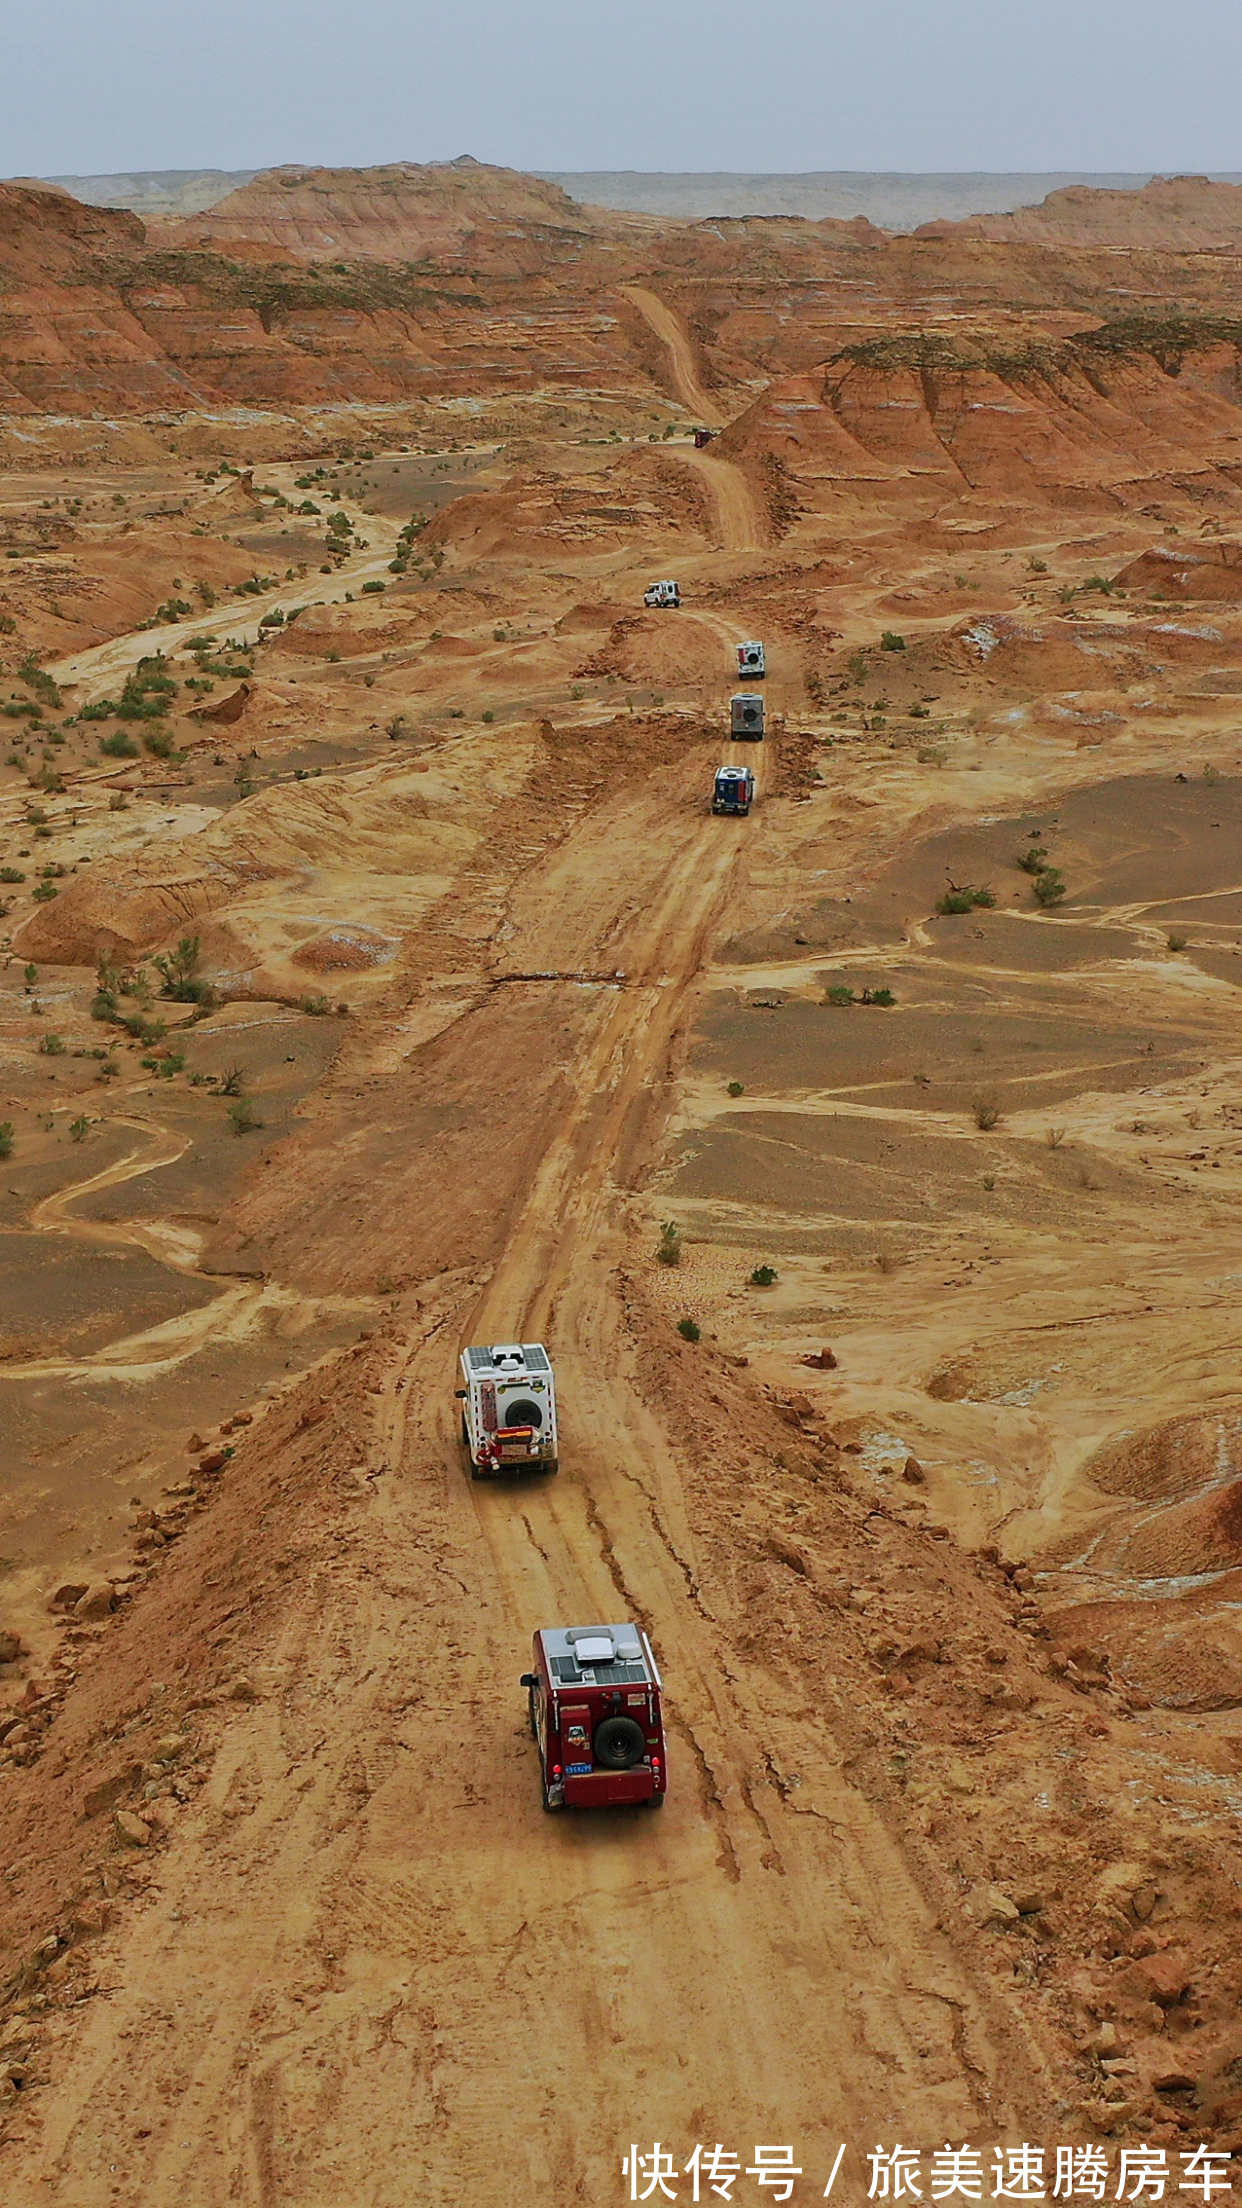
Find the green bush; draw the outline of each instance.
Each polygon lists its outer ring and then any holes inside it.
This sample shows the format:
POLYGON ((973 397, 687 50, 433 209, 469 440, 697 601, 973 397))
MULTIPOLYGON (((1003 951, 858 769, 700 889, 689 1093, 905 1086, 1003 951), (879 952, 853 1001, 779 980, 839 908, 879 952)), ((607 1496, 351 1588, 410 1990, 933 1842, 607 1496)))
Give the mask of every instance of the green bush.
POLYGON ((200 938, 196 935, 182 938, 175 951, 169 954, 156 954, 152 961, 162 978, 161 995, 173 1001, 209 1006, 213 1001, 213 994, 209 983, 198 975, 200 959, 200 938))
POLYGON ((882 633, 881 642, 881 649, 888 652, 904 651, 906 646, 904 637, 898 633, 886 630, 882 633))
POLYGON ((1067 893, 1067 886, 1061 874, 1054 868, 1049 867, 1043 870, 1035 877, 1033 885, 1036 899, 1043 908, 1060 903, 1067 893))
POLYGON ((110 698, 104 698, 80 707, 77 718, 82 721, 90 721, 103 720, 114 716, 116 712, 116 702, 110 698))
POLYGON ((754 1268, 749 1276, 751 1285, 762 1288, 767 1288, 776 1283, 779 1277, 777 1270, 769 1264, 764 1263, 754 1268))
POLYGON ((298 1009, 304 1014, 311 1017, 317 1017, 329 1015, 332 1009, 330 999, 325 995, 307 995, 298 999, 298 1009))
POLYGON ((132 758, 139 756, 138 747, 125 730, 117 730, 111 735, 100 740, 100 751, 109 757, 132 758))
POLYGON ((39 881, 33 892, 34 900, 44 904, 56 898, 59 893, 53 884, 47 881, 39 881))
POLYGON ((840 1008, 851 1006, 855 1002, 853 990, 844 984, 833 984, 825 991, 825 1002, 832 1006, 840 1008))
POLYGON ((148 1046, 163 1040, 166 1033, 166 1023, 160 1019, 150 1020, 140 1013, 121 1016, 120 1023, 133 1038, 142 1044, 148 1046))
POLYGON ((41 1039, 39 1046, 40 1053, 49 1056, 64 1055, 67 1048, 63 1040, 58 1034, 51 1032, 46 1032, 41 1039))
POLYGON ((885 1008, 892 1007, 896 1001, 892 991, 885 986, 878 989, 863 988, 860 1001, 865 1006, 875 1006, 885 1008))
POLYGON ((362 594, 378 594, 385 591, 386 586, 382 580, 374 579, 362 583, 362 594))
POLYGON ((24 871, 11 866, 0 867, 0 882, 8 884, 18 884, 27 880, 24 871))
POLYGON ((85 1115, 79 1115, 69 1125, 69 1130, 70 1139, 76 1143, 81 1143, 86 1137, 89 1132, 90 1124, 89 1118, 85 1115))
POLYGON ((672 1221, 666 1221, 661 1224, 660 1239, 656 1253, 657 1261, 669 1267, 674 1267, 680 1264, 682 1252, 680 1233, 676 1223, 672 1221))
POLYGON ((987 886, 957 885, 950 880, 948 891, 936 902, 935 911, 940 916, 958 915, 970 912, 977 907, 986 908, 994 907, 996 902, 995 893, 987 886))
POLYGON ((1016 864, 1026 873, 1035 876, 1044 871, 1048 856, 1047 849, 1032 844, 1027 850, 1016 855, 1016 864))
POLYGON ((249 1099, 241 1097, 229 1106, 228 1116, 234 1135, 241 1136, 262 1128, 264 1124, 263 1120, 259 1117, 249 1099))
POLYGON ((701 1330, 697 1323, 690 1317, 683 1317, 678 1323, 677 1330, 682 1339, 692 1343, 698 1342, 701 1338, 701 1330))
POLYGON ((0 1160, 7 1160, 12 1154, 15 1141, 13 1123, 7 1120, 0 1123, 0 1160))
POLYGON ((726 1093, 731 1097, 736 1097, 741 1096, 744 1092, 744 1084, 736 1080, 732 1080, 727 1085, 726 1093))

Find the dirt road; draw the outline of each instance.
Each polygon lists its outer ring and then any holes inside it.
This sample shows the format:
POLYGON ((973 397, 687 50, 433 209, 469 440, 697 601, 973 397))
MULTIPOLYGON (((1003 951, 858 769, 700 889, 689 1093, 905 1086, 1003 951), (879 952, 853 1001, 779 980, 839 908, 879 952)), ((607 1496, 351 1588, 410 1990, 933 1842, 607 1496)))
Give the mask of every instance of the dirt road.
MULTIPOLYGON (((595 934, 555 887, 574 875, 572 838, 525 885, 541 967, 577 969, 607 953, 625 978, 601 987, 527 1196, 493 1276, 473 1298, 451 1283, 376 1344, 366 1394, 343 1373, 333 1387, 345 1418, 347 1515, 310 1570, 288 1579, 277 1638, 263 1650, 254 1707, 236 1706, 209 1778, 101 1967, 109 1997, 94 2005, 44 2109, 44 2134, 9 2175, 7 2198, 28 2204, 389 2208, 620 2200, 630 2143, 724 2141, 746 2161, 758 2140, 789 2141, 819 2195, 840 2141, 887 2129, 957 2137, 1001 2127, 1039 2092, 1041 2046, 968 1970, 891 1833, 851 1776, 852 1748, 823 1706, 791 1707, 784 1683, 751 1649, 745 1600, 711 1564, 713 1503, 687 1481, 686 1437, 641 1384, 624 1306, 630 1184, 652 1156, 701 963, 747 847, 748 824, 677 812, 655 795, 583 821, 581 859, 595 882, 601 837, 625 879, 618 823, 627 820, 635 872, 658 880, 619 932, 602 887, 595 934), (663 1816, 544 1817, 516 1679, 537 1623, 628 1614, 650 1624, 664 1665, 671 1725, 671 1794, 663 1816), (538 1485, 472 1485, 462 1473, 450 1387, 457 1340, 542 1333, 557 1362, 565 1411, 561 1477, 538 1485)), ((530 1017, 554 1021, 558 985, 530 984, 530 1017)), ((474 1046, 486 1064, 495 999, 475 1014, 474 1046)))
MULTIPOLYGON (((335 605, 367 581, 382 580, 397 549, 399 530, 397 522, 365 510, 343 496, 334 507, 347 515, 367 548, 353 553, 330 577, 304 578, 300 584, 286 582, 263 593, 195 616, 192 620, 129 632, 49 664, 48 670, 59 684, 83 686, 79 703, 88 701, 125 676, 143 656, 180 651, 190 635, 251 642, 259 635, 262 615, 278 607, 286 612, 310 601, 335 605)), ((264 470, 265 480, 288 495, 294 489, 295 467, 273 465, 264 470)))
POLYGON ((704 425, 713 428, 722 426, 727 418, 717 403, 706 392, 699 378, 692 338, 681 317, 654 293, 638 285, 620 286, 622 293, 641 314, 669 352, 671 371, 676 390, 686 406, 700 417, 704 425))

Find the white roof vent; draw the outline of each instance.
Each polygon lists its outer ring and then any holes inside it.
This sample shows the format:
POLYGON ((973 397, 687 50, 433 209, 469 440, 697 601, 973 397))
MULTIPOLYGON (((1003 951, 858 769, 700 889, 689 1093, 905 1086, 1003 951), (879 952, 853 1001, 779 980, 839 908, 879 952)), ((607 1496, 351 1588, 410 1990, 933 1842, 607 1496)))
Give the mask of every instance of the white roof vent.
POLYGON ((575 1656, 580 1667, 589 1667, 599 1664, 611 1664, 615 1659, 614 1643, 609 1635, 602 1634, 595 1636, 576 1638, 574 1648, 575 1656))

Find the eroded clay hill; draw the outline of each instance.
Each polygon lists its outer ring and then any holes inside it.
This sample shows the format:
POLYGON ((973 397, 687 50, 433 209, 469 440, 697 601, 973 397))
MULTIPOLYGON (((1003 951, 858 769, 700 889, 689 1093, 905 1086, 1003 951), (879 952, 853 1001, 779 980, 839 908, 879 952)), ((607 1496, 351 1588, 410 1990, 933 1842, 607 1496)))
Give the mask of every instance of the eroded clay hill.
POLYGON ((1163 249, 1175 251, 1236 250, 1242 237, 1242 187, 1192 174, 1157 178, 1137 190, 1121 190, 1070 185, 1049 194, 1039 206, 1019 209, 1007 214, 969 217, 958 225, 928 224, 914 234, 919 237, 940 237, 953 228, 960 237, 1080 247, 1104 246, 1131 250, 1163 249))

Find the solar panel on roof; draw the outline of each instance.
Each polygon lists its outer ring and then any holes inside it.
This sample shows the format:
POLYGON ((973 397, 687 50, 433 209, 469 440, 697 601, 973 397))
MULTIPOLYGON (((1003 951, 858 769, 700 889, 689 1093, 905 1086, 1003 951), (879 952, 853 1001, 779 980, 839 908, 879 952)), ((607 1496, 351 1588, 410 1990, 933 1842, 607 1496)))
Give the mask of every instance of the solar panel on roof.
POLYGON ((525 1344, 523 1348, 527 1370, 534 1372, 543 1372, 550 1371, 549 1361, 543 1348, 537 1344, 525 1344))
POLYGON ((563 1685, 575 1685, 582 1681, 585 1674, 597 1684, 637 1685, 647 1683, 646 1669, 642 1663, 624 1663, 616 1661, 600 1668, 601 1676, 596 1680, 593 1666, 580 1667, 573 1656, 552 1656, 550 1660, 551 1669, 557 1681, 563 1685))
POLYGON ((476 1371, 485 1371, 491 1369, 491 1352, 487 1347, 471 1346, 466 1353, 472 1369, 476 1371))

